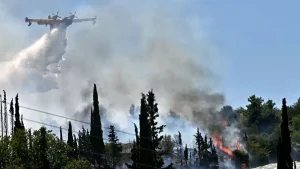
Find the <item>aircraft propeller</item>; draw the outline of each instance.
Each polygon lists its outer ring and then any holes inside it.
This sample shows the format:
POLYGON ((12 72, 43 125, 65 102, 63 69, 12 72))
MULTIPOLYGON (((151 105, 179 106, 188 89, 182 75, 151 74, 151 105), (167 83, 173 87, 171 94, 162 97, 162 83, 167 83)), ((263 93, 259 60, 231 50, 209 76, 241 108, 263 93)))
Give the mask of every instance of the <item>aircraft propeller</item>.
POLYGON ((59 16, 58 15, 59 11, 58 10, 56 15, 52 13, 52 15, 58 18, 62 18, 59 16))
POLYGON ((73 15, 70 11, 71 16, 73 16, 73 18, 77 18, 77 16, 75 16, 76 12, 76 10, 73 15))

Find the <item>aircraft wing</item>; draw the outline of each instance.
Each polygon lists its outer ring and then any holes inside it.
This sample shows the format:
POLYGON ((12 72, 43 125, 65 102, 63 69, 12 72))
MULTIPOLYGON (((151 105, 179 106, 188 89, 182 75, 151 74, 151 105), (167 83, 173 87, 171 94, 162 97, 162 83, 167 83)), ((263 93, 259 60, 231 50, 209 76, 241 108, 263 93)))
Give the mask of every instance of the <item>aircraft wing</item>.
POLYGON ((93 21, 93 24, 97 23, 96 22, 96 17, 94 18, 89 18, 77 19, 73 19, 72 22, 75 23, 89 21, 93 21))
POLYGON ((28 22, 30 27, 31 23, 35 22, 36 23, 39 25, 46 25, 58 23, 62 22, 61 20, 47 19, 30 19, 26 17, 25 20, 25 22, 28 22))

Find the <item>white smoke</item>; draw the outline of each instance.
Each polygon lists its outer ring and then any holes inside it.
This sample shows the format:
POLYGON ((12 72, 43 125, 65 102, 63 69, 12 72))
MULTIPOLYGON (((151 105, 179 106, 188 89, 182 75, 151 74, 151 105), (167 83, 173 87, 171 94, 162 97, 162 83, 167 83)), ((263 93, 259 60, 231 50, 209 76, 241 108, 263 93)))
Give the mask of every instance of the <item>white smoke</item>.
POLYGON ((66 47, 67 43, 65 30, 60 29, 53 29, 51 32, 47 33, 28 47, 22 50, 14 56, 12 60, 5 62, 1 62, 1 69, 0 84, 7 89, 13 88, 13 90, 21 90, 27 92, 45 92, 57 87, 56 75, 60 73, 59 68, 59 62, 63 59, 62 57, 65 52, 66 47))
MULTIPOLYGON (((61 64, 61 74, 57 67, 65 50, 65 31, 61 35, 59 31, 45 35, 27 49, 23 50, 10 61, 3 63, 5 72, 0 81, 1 87, 7 90, 10 96, 19 93, 20 104, 46 111, 71 117, 77 112, 83 109, 92 102, 91 92, 93 83, 97 84, 100 102, 107 110, 109 120, 118 124, 119 129, 133 132, 131 120, 128 116, 128 108, 133 103, 139 106, 140 94, 153 88, 157 98, 160 114, 167 114, 171 109, 185 118, 200 124, 208 121, 203 118, 209 114, 206 110, 215 109, 222 105, 225 99, 223 94, 215 91, 215 87, 218 86, 219 78, 214 75, 221 66, 214 65, 221 60, 216 54, 215 48, 204 39, 201 19, 196 16, 183 16, 177 12, 173 13, 166 8, 162 1, 150 1, 146 3, 133 2, 142 7, 133 9, 131 4, 118 1, 110 1, 104 5, 95 1, 90 4, 82 4, 76 7, 79 17, 85 17, 98 16, 97 23, 93 26, 87 23, 73 25, 69 28, 70 42, 66 56, 66 61, 61 64), (31 94, 32 91, 45 92, 31 94), (54 88, 60 88, 57 90, 49 90, 54 88), (195 109, 200 111, 194 114, 195 109)), ((44 16, 44 13, 33 14, 27 11, 21 14, 33 17, 44 16)), ((77 116, 84 121, 89 121, 89 111, 82 116, 77 116)), ((36 120, 43 121, 44 114, 36 113, 36 120)), ((7 15, 14 15, 23 10, 10 10, 7 15)), ((175 5, 178 11, 184 11, 184 5, 175 5)), ((30 112, 26 116, 32 118, 35 112, 30 112)), ((7 5, 16 8, 8 0, 7 5)), ((197 130, 185 128, 191 132, 197 130)), ((27 110, 21 109, 22 113, 27 110)))

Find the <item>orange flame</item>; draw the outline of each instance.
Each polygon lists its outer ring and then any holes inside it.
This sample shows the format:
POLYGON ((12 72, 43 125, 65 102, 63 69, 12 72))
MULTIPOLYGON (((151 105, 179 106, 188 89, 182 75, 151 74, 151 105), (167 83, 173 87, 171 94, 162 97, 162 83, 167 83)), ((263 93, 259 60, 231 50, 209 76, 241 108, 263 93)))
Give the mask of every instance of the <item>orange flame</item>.
POLYGON ((216 146, 222 151, 231 157, 233 156, 233 155, 232 151, 227 148, 223 146, 223 144, 221 140, 221 137, 219 136, 214 136, 215 146, 216 146))

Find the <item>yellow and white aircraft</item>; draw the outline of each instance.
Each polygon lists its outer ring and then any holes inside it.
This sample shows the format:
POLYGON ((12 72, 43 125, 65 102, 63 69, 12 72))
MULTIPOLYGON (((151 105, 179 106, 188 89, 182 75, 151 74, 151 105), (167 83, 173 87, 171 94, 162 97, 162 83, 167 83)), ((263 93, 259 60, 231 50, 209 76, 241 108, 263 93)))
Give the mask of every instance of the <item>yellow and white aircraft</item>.
POLYGON ((76 12, 74 14, 70 13, 71 15, 67 17, 60 19, 58 19, 62 17, 58 16, 59 10, 56 15, 54 13, 52 17, 49 14, 48 19, 29 19, 27 16, 24 21, 29 23, 28 26, 29 26, 34 22, 35 22, 39 25, 45 25, 45 26, 49 25, 50 27, 50 31, 55 28, 56 28, 60 27, 65 29, 73 23, 75 23, 87 21, 93 21, 93 24, 97 23, 96 22, 96 17, 92 18, 87 18, 79 19, 75 16, 76 12), (73 19, 76 18, 78 19, 73 19))

